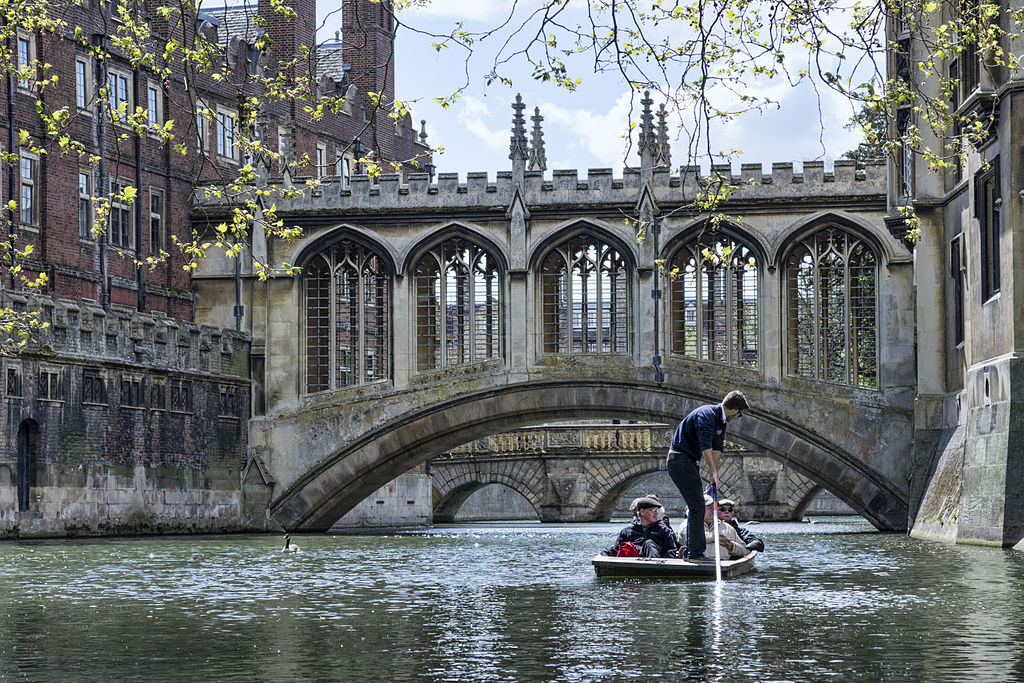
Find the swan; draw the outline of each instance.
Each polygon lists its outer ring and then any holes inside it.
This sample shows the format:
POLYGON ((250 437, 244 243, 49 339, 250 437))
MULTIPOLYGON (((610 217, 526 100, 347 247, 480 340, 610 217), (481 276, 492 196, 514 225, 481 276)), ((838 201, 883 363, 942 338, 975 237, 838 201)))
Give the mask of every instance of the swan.
POLYGON ((289 534, 286 534, 284 540, 284 546, 281 552, 300 552, 300 548, 295 544, 290 543, 291 537, 289 534))

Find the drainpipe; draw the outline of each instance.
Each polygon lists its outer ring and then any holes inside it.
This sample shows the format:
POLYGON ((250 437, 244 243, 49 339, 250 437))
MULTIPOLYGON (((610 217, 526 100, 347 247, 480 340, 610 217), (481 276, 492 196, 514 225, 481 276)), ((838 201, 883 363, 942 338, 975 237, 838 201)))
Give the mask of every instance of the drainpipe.
MULTIPOLYGON (((96 196, 106 196, 109 192, 109 187, 106 154, 106 127, 104 118, 106 114, 105 98, 97 97, 94 121, 94 141, 99 159, 96 177, 96 185, 94 192, 96 196)), ((105 235, 97 235, 98 244, 100 285, 99 301, 102 307, 107 310, 110 304, 107 257, 107 240, 105 235)), ((106 87, 107 82, 105 60, 101 58, 95 60, 94 73, 94 88, 106 87)), ((91 44, 105 51, 106 34, 92 34, 91 39, 91 44)))
MULTIPOLYGON (((8 124, 8 153, 15 153, 17 138, 15 132, 14 105, 15 87, 13 74, 8 73, 6 78, 7 92, 6 113, 8 124)), ((19 218, 19 210, 9 208, 8 238, 9 246, 14 247, 19 218)), ((7 165, 8 201, 16 199, 16 165, 12 163, 7 165)), ((14 54, 14 47, 12 35, 10 32, 5 39, 8 54, 14 54)), ((16 257, 13 248, 9 252, 12 266, 17 265, 16 257)), ((17 290, 17 281, 11 268, 11 287, 17 290)), ((3 281, 0 277, 0 287, 4 286, 3 281)), ((10 25, 5 19, 5 26, 10 25)))
MULTIPOLYGON (((135 205, 135 229, 136 255, 137 309, 140 313, 145 310, 145 300, 142 259, 143 255, 142 242, 142 223, 143 219, 142 202, 142 157, 141 148, 142 136, 137 130, 134 141, 135 183, 137 190, 135 205)), ((140 85, 141 75, 137 65, 133 72, 133 100, 138 108, 140 101, 140 85)))
MULTIPOLYGON (((235 319, 235 327, 236 331, 242 331, 242 322, 244 315, 244 307, 242 303, 242 285, 240 264, 241 258, 241 251, 234 258, 235 303, 233 312, 235 319)), ((233 244, 237 245, 239 240, 236 234, 233 244)))

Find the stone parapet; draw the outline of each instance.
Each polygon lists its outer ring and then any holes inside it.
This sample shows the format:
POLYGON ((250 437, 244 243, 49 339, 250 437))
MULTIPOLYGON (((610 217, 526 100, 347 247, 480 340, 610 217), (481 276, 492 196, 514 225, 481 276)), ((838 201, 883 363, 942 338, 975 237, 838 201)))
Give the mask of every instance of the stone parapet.
POLYGON ((37 332, 25 351, 30 354, 54 354, 64 360, 81 360, 96 363, 113 363, 148 369, 172 369, 180 372, 219 375, 231 375, 248 379, 248 357, 250 337, 247 333, 195 324, 170 318, 159 312, 143 313, 129 307, 113 305, 107 310, 88 300, 77 301, 53 298, 43 295, 3 290, 0 294, 0 304, 19 312, 38 311, 40 321, 48 324, 47 328, 37 332))
MULTIPOLYGON (((366 176, 355 176, 346 188, 341 178, 327 176, 312 184, 310 179, 273 178, 268 181, 265 203, 273 202, 279 211, 291 213, 321 212, 325 209, 352 210, 386 210, 391 213, 407 210, 445 210, 472 207, 507 207, 512 199, 515 186, 512 172, 498 172, 492 181, 487 173, 471 172, 461 181, 458 173, 441 173, 433 184, 426 173, 411 173, 405 183, 398 175, 383 175, 374 180, 366 176)), ((854 161, 835 161, 833 172, 827 173, 821 161, 803 162, 801 173, 795 172, 793 163, 773 163, 769 173, 759 164, 743 164, 735 175, 730 166, 714 166, 710 175, 701 175, 699 167, 683 166, 674 174, 666 170, 654 173, 651 188, 656 202, 668 205, 691 202, 705 186, 721 181, 731 189, 730 202, 785 200, 808 198, 828 199, 873 196, 884 197, 886 190, 886 168, 884 163, 869 162, 863 169, 858 169, 854 161)), ((589 169, 582 178, 578 170, 554 170, 549 180, 539 171, 526 172, 522 191, 531 207, 569 205, 580 206, 634 204, 643 186, 642 175, 638 169, 625 169, 621 177, 615 177, 612 169, 589 169)), ((221 187, 211 187, 198 192, 197 205, 207 211, 227 204, 227 195, 221 187)))

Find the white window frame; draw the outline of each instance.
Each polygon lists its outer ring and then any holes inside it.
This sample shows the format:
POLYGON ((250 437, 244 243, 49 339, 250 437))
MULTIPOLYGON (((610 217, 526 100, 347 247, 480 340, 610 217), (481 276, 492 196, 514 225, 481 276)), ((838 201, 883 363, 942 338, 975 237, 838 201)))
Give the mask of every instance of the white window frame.
POLYGON ((148 123, 151 129, 164 124, 163 107, 163 90, 159 82, 147 79, 146 90, 146 99, 148 123))
POLYGON ((218 108, 216 118, 216 125, 217 131, 216 136, 217 156, 223 159, 229 159, 234 162, 237 162, 237 153, 235 141, 235 128, 237 121, 237 113, 231 110, 224 108, 218 108), (229 129, 224 123, 229 120, 231 124, 229 129))
MULTIPOLYGON (((32 61, 37 60, 37 52, 35 36, 19 30, 16 35, 15 46, 15 56, 16 64, 19 69, 23 66, 30 65, 32 61), (23 54, 23 46, 26 48, 23 54)), ((34 87, 34 78, 23 78, 17 77, 17 88, 23 91, 32 91, 34 87)))
POLYGON ((129 86, 130 76, 128 72, 115 68, 108 68, 106 77, 107 105, 111 119, 118 123, 126 123, 126 117, 134 111, 134 106, 132 102, 132 90, 129 86), (125 117, 120 117, 115 113, 122 103, 126 103, 125 117))
MULTIPOLYGON (((118 197, 124 187, 132 186, 132 182, 124 178, 110 178, 110 214, 108 218, 107 240, 112 247, 131 251, 134 247, 134 210, 131 205, 120 201, 118 197), (124 212, 121 216, 126 217, 127 231, 127 244, 115 242, 113 238, 113 219, 116 211, 124 212)), ((137 194, 135 201, 140 201, 137 194)))
POLYGON ((158 254, 164 247, 166 237, 165 232, 166 201, 165 200, 166 195, 162 189, 151 186, 149 189, 149 228, 150 248, 151 254, 158 254), (159 198, 159 205, 158 210, 154 210, 153 201, 155 198, 159 198), (154 232, 154 221, 157 225, 156 232, 158 239, 153 241, 154 232))
POLYGON ((80 112, 91 115, 90 105, 92 98, 92 63, 90 57, 78 54, 76 58, 75 72, 76 78, 76 105, 80 112))
POLYGON ((90 240, 92 237, 92 230, 94 219, 94 214, 92 204, 92 198, 93 176, 90 168, 79 168, 78 175, 79 201, 79 225, 80 229, 79 236, 81 240, 90 240))
POLYGON ((352 158, 341 154, 337 154, 335 165, 336 169, 336 175, 341 178, 343 189, 350 189, 351 179, 352 158))
POLYGON ((316 155, 315 159, 316 163, 315 176, 318 180, 326 175, 326 143, 318 143, 316 147, 316 155))
POLYGON ((19 217, 19 224, 31 228, 37 228, 39 219, 39 184, 40 166, 38 156, 22 148, 19 152, 18 173, 18 194, 17 198, 19 217), (26 215, 25 197, 26 189, 30 194, 30 205, 26 215), (30 171, 27 178, 25 173, 26 167, 30 171))
POLYGON ((208 142, 209 120, 207 117, 209 110, 203 102, 197 102, 195 118, 197 150, 200 154, 204 155, 208 153, 208 142))

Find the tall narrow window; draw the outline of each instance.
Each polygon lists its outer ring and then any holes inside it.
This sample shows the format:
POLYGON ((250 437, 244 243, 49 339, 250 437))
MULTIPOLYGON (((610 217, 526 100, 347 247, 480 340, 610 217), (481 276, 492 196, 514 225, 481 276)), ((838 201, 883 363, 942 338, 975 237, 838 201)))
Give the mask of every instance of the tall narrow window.
POLYGON ((130 184, 126 181, 115 179, 111 181, 110 211, 109 216, 108 240, 111 245, 127 249, 133 247, 133 213, 128 202, 123 195, 125 189, 130 184))
POLYGON ((162 92, 158 85, 150 82, 147 86, 147 109, 148 123, 151 129, 156 127, 162 123, 162 92))
POLYGON ((582 235, 561 243, 544 258, 541 269, 543 352, 548 353, 628 353, 629 271, 625 257, 615 248, 594 237, 582 235))
POLYGON ((381 257, 361 244, 348 240, 342 240, 315 257, 305 271, 306 349, 306 389, 308 393, 387 379, 390 368, 390 276, 381 257))
POLYGON ((220 110, 217 115, 217 152, 219 156, 225 157, 235 159, 235 118, 234 114, 220 110))
POLYGON ((1001 222, 1001 198, 999 164, 998 156, 989 163, 989 167, 975 177, 975 211, 979 222, 980 244, 980 273, 982 302, 987 301, 1000 291, 1000 244, 1001 222))
POLYGON ((198 107, 196 113, 196 137, 197 149, 201 155, 207 152, 206 140, 207 120, 204 114, 205 111, 202 107, 198 107))
POLYGON ((501 357, 500 310, 500 275, 495 259, 486 251, 466 240, 453 237, 424 254, 416 266, 416 308, 417 370, 426 371, 501 357))
POLYGON ((316 162, 315 177, 319 179, 326 175, 326 147, 322 144, 318 144, 316 148, 316 162))
POLYGON ((87 59, 79 56, 76 60, 76 106, 81 109, 86 109, 89 103, 90 98, 89 87, 89 65, 87 59))
POLYGON ((964 257, 964 233, 958 233, 950 243, 950 276, 952 280, 952 288, 954 311, 954 342, 957 346, 965 341, 964 296, 964 291, 966 276, 966 265, 964 257))
POLYGON ((149 213, 150 235, 150 248, 152 254, 158 254, 164 247, 164 196, 163 191, 155 188, 150 188, 150 209, 149 213))
POLYGON ((111 112, 111 116, 114 121, 124 121, 132 108, 129 98, 128 79, 126 74, 118 71, 110 70, 107 74, 107 100, 111 112))
POLYGON ((38 159, 24 151, 20 152, 20 214, 19 219, 22 225, 37 226, 38 210, 37 204, 38 196, 38 159))
POLYGON ((17 66, 24 76, 18 79, 18 87, 25 89, 31 89, 33 81, 31 61, 35 59, 33 42, 31 38, 19 35, 17 38, 17 66))
POLYGON ((688 357, 758 368, 759 310, 759 276, 756 256, 748 246, 721 232, 706 232, 682 245, 671 260, 671 268, 679 273, 671 283, 671 352, 688 357))
POLYGON ((92 224, 93 220, 92 205, 92 176, 90 171, 79 171, 78 176, 79 198, 79 218, 80 238, 85 239, 89 239, 92 234, 92 224))
POLYGON ((792 248, 786 260, 787 348, 789 374, 870 388, 877 388, 877 262, 874 254, 867 244, 842 228, 827 227, 802 240, 792 248))

